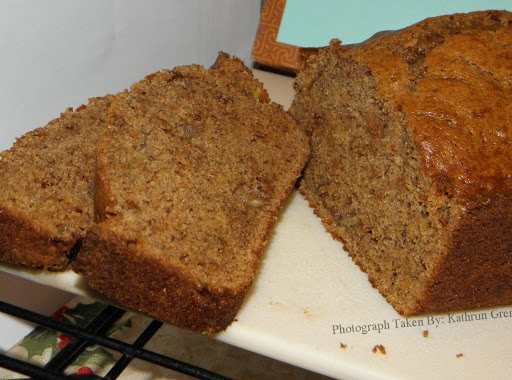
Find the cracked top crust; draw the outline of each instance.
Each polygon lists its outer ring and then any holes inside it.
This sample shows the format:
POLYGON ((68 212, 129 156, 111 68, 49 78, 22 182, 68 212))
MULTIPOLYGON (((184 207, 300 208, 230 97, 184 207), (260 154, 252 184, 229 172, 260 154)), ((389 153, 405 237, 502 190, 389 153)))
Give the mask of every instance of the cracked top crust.
POLYGON ((378 33, 363 44, 342 46, 336 41, 331 43, 330 49, 336 49, 339 55, 365 64, 378 80, 377 97, 390 102, 392 108, 388 112, 402 112, 407 119, 425 171, 432 179, 435 192, 470 200, 495 195, 512 193, 512 66, 512 13, 499 11, 486 11, 452 15, 427 19, 403 30, 378 33))

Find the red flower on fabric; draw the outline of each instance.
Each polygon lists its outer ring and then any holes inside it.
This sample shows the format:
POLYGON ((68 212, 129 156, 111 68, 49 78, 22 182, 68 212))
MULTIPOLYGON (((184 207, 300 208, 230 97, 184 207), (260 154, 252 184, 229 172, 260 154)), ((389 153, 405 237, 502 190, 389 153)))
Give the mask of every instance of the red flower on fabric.
POLYGON ((59 348, 61 351, 72 339, 72 337, 66 334, 61 334, 59 337, 58 349, 59 348))
POLYGON ((80 368, 77 371, 72 374, 73 375, 93 375, 94 373, 92 369, 88 367, 85 366, 80 368))
POLYGON ((65 306, 63 306, 60 308, 55 312, 51 315, 51 318, 59 321, 63 321, 64 319, 63 314, 67 312, 69 309, 69 307, 65 306))

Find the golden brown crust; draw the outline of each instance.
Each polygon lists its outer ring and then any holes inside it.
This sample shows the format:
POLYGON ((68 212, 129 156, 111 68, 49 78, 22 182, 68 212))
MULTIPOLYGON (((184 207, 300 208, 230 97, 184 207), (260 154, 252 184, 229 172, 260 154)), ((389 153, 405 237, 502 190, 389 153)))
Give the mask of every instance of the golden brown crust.
POLYGON ((431 313, 512 303, 512 248, 511 240, 512 180, 512 129, 510 125, 512 90, 510 75, 512 56, 512 13, 498 11, 487 11, 430 18, 400 31, 382 32, 360 44, 344 46, 335 41, 304 62, 295 82, 296 96, 290 111, 312 138, 312 155, 301 183, 301 190, 332 235, 341 241, 353 259, 369 276, 370 281, 400 314, 431 313))
POLYGON ((512 59, 512 13, 492 10, 468 14, 459 14, 430 18, 402 30, 380 33, 362 44, 345 47, 335 44, 331 46, 342 56, 364 64, 379 81, 377 93, 380 98, 390 102, 408 118, 408 126, 415 138, 424 168, 439 192, 466 198, 508 193, 512 191, 512 157, 509 153, 512 148, 512 130, 506 126, 511 109, 510 63, 512 59))
POLYGON ((146 251, 138 249, 123 237, 115 236, 112 231, 94 226, 89 231, 83 247, 87 262, 79 260, 72 267, 86 278, 89 286, 100 291, 105 295, 126 307, 142 311, 162 320, 168 321, 191 330, 211 334, 224 330, 232 321, 242 302, 247 288, 240 288, 235 291, 207 286, 198 286, 197 280, 186 273, 182 268, 174 267, 164 260, 159 260, 158 255, 152 255, 150 250, 146 251))
POLYGON ((422 299, 420 299, 416 310, 409 314, 442 312, 448 310, 459 310, 504 305, 512 302, 512 262, 511 258, 512 232, 512 196, 502 196, 489 199, 485 204, 469 206, 459 220, 454 229, 450 231, 450 246, 448 252, 441 260, 437 266, 437 273, 432 278, 422 299))
POLYGON ((76 239, 61 240, 57 239, 49 232, 36 227, 29 221, 27 221, 25 215, 12 215, 10 210, 0 210, 0 261, 16 264, 20 264, 36 268, 45 268, 53 270, 60 270, 67 267, 69 259, 67 255, 71 252, 73 247, 77 241, 76 239))

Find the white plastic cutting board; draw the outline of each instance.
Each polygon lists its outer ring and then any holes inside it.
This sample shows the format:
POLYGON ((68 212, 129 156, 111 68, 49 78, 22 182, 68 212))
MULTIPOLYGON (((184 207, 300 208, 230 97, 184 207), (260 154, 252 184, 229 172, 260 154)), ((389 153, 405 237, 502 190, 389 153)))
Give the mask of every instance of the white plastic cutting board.
MULTIPOLYGON (((333 240, 301 196, 295 191, 285 207, 266 250, 261 270, 237 317, 237 321, 225 332, 218 335, 219 340, 336 378, 347 379, 506 379, 512 372, 512 306, 492 309, 406 319, 399 316, 369 284, 366 277, 344 252, 341 244, 333 240)), ((58 274, 32 271, 4 265, 1 269, 25 278, 82 295, 97 296, 72 272, 58 274)), ((262 80, 274 100, 288 107, 293 95, 291 78, 255 70, 256 76, 262 80)))

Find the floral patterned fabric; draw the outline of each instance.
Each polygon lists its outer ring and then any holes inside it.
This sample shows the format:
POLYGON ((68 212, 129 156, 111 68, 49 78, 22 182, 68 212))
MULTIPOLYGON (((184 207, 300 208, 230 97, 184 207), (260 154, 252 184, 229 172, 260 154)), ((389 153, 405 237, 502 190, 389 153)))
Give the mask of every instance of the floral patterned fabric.
MULTIPOLYGON (((38 326, 15 346, 8 351, 8 355, 36 365, 42 366, 48 362, 72 340, 72 336, 43 327, 38 326)), ((104 375, 115 364, 114 353, 102 347, 92 346, 86 349, 72 364, 65 372, 65 374, 93 374, 104 375)), ((84 298, 76 298, 68 305, 62 307, 54 313, 51 317, 57 320, 75 325, 79 327, 84 327, 102 311, 106 305, 102 303, 84 298)), ((112 336, 124 328, 130 328, 133 313, 126 313, 112 328, 107 335, 112 336)), ((0 378, 4 379, 11 378, 24 378, 24 376, 7 372, 0 373, 0 378)))
MULTIPOLYGON (((259 355, 225 344, 207 336, 190 332, 165 323, 144 348, 209 370, 236 379, 247 380, 264 378, 269 380, 286 378, 301 379, 327 379, 320 375, 259 355)), ((7 352, 8 355, 43 367, 73 339, 66 334, 39 326, 30 333, 7 352)), ((122 354, 99 346, 91 346, 81 353, 65 371, 66 375, 93 374, 105 376, 122 354)), ((93 319, 107 306, 103 303, 83 297, 77 297, 54 313, 52 318, 84 328, 93 319)), ((152 321, 151 317, 127 311, 111 328, 107 333, 109 337, 132 344, 152 321)), ((174 379, 179 380, 192 378, 186 375, 139 360, 135 359, 121 375, 119 379, 174 379)), ((0 379, 16 379, 27 377, 0 368, 0 379)))

